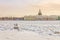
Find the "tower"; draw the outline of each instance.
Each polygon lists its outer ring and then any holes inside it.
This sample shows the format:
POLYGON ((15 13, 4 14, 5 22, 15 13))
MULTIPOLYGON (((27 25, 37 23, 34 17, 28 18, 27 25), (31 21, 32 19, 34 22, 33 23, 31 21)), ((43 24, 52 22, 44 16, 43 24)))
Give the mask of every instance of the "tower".
POLYGON ((38 14, 38 15, 42 15, 40 8, 38 14))

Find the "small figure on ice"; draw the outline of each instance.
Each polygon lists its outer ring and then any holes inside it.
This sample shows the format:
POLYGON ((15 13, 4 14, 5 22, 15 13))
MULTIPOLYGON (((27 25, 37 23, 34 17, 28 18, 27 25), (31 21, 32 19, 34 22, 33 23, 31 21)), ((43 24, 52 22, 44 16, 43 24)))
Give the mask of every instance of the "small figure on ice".
POLYGON ((14 29, 18 30, 19 32, 19 29, 18 24, 14 24, 14 29))

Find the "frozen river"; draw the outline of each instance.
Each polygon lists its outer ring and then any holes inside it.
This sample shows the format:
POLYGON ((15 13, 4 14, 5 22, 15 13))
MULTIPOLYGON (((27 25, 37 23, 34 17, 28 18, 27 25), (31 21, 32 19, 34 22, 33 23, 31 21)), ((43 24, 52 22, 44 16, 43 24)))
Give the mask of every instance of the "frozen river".
POLYGON ((60 21, 0 21, 0 40, 59 40, 60 38, 60 21), (13 24, 18 24, 19 31, 15 29, 14 28, 15 25, 13 24))

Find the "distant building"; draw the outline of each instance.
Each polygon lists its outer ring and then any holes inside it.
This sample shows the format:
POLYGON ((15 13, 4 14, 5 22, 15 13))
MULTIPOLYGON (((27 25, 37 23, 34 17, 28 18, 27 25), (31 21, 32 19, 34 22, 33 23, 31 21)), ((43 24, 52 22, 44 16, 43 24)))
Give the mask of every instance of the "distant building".
POLYGON ((40 8, 38 14, 38 15, 42 15, 40 8))
MULTIPOLYGON (((41 10, 39 10, 38 15, 32 16, 24 16, 24 20, 57 20, 58 18, 58 16, 52 15, 50 16, 42 15, 41 10)), ((60 17, 59 16, 59 18, 60 18, 60 17)))
POLYGON ((34 16, 24 16, 24 20, 36 20, 36 17, 34 16))
POLYGON ((42 20, 42 14, 40 8, 38 14, 39 15, 33 16, 24 16, 24 20, 42 20))
POLYGON ((47 16, 45 15, 36 15, 35 18, 36 16, 36 20, 47 20, 47 16))
POLYGON ((48 15, 48 20, 57 20, 58 18, 58 16, 54 15, 50 15, 49 17, 48 15))

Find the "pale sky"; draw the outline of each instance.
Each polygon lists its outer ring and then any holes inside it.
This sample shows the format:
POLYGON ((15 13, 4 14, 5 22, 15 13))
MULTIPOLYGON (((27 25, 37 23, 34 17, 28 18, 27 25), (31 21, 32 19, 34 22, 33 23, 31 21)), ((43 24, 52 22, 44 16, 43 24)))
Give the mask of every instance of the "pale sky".
POLYGON ((0 0, 0 17, 3 17, 1 16, 6 17, 4 16, 12 17, 10 16, 21 17, 27 15, 37 15, 39 9, 41 9, 43 15, 60 15, 60 0, 0 0))

